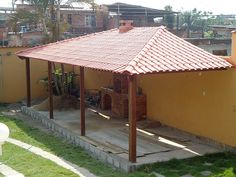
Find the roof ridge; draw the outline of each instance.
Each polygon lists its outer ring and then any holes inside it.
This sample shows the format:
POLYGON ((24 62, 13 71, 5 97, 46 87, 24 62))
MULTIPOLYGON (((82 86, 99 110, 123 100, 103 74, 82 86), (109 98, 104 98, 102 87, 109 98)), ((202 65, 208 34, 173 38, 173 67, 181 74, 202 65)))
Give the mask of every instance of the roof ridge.
MULTIPOLYGON (((164 26, 160 26, 156 32, 154 34, 144 46, 140 52, 125 66, 122 68, 121 66, 120 70, 123 70, 123 71, 123 72, 127 72, 132 73, 131 68, 133 68, 133 62, 138 63, 140 61, 141 61, 143 53, 147 53, 151 49, 149 44, 152 43, 153 39, 155 41, 164 33, 168 33, 170 35, 177 37, 179 41, 180 40, 186 42, 190 45, 192 46, 190 47, 199 48, 197 49, 204 53, 205 56, 206 54, 207 53, 211 56, 216 58, 220 61, 217 62, 225 62, 230 63, 220 57, 212 54, 205 51, 206 50, 201 49, 185 40, 176 36, 165 28, 164 26)), ((213 63, 210 59, 208 62, 213 63)), ((206 62, 200 62, 203 63, 208 63, 206 62)))
POLYGON ((155 37, 159 32, 160 34, 156 37, 159 37, 161 33, 162 33, 167 30, 166 29, 164 26, 160 26, 160 28, 159 26, 156 32, 155 32, 147 42, 136 56, 124 67, 124 71, 128 71, 129 73, 128 69, 129 71, 128 67, 132 66, 131 63, 135 61, 136 62, 138 62, 140 60, 139 56, 140 56, 142 52, 143 52, 147 53, 144 51, 146 49, 148 45, 153 39, 153 37, 155 37), (162 30, 161 32, 159 31, 162 30))
POLYGON ((208 52, 202 48, 199 47, 189 42, 183 38, 181 38, 177 36, 172 33, 170 31, 166 30, 166 33, 169 33, 171 36, 176 38, 177 37, 179 41, 180 40, 188 43, 189 46, 193 47, 193 48, 203 52, 205 56, 207 54, 208 55, 212 55, 210 56, 215 57, 222 61, 223 59, 219 56, 213 54, 209 52, 208 52))

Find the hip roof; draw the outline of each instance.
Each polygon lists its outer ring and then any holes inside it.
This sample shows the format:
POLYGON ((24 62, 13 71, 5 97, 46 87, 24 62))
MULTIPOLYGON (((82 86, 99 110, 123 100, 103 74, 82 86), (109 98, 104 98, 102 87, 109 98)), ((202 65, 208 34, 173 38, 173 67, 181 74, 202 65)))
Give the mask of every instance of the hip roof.
POLYGON ((119 33, 118 29, 111 30, 92 34, 84 36, 61 41, 24 50, 16 53, 20 57, 24 57, 74 65, 90 68, 109 71, 118 73, 135 74, 141 74, 163 72, 188 71, 193 70, 197 70, 220 69, 230 67, 232 65, 225 60, 206 51, 180 38, 166 30, 163 26, 159 27, 136 27, 129 31, 124 33, 119 33))

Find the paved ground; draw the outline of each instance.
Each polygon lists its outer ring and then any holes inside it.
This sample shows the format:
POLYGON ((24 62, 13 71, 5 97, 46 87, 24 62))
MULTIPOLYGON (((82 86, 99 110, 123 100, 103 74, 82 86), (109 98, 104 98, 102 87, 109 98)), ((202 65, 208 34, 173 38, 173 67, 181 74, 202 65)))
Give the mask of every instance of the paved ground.
MULTIPOLYGON (((151 163, 156 162, 167 161, 174 158, 178 159, 182 159, 206 154, 211 153, 220 152, 220 150, 214 147, 210 146, 198 141, 195 141, 187 134, 165 126, 161 126, 155 122, 149 121, 138 121, 137 152, 137 162, 141 164, 151 163)), ((86 137, 89 142, 97 147, 102 150, 116 155, 125 159, 128 159, 128 127, 127 120, 123 119, 114 118, 104 114, 96 113, 87 108, 86 113, 86 137)), ((54 118, 55 123, 69 130, 78 135, 80 135, 80 125, 79 110, 73 110, 69 111, 54 111, 55 120, 54 118)), ((42 112, 43 114, 48 115, 48 112, 42 112)))

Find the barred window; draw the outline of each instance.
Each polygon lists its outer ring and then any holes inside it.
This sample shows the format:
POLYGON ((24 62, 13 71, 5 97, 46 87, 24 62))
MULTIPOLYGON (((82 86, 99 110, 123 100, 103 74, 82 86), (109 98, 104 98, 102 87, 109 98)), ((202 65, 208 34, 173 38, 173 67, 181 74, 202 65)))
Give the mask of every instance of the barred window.
POLYGON ((96 27, 96 19, 95 15, 86 15, 85 18, 85 26, 88 27, 96 27))
POLYGON ((72 24, 72 15, 70 14, 68 14, 67 18, 67 22, 70 24, 72 24))

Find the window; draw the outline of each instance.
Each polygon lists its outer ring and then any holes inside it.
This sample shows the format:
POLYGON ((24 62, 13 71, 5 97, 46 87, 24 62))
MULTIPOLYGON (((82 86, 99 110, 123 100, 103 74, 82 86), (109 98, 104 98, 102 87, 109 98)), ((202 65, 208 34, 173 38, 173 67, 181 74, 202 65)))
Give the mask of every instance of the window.
POLYGON ((63 14, 60 14, 60 22, 63 22, 64 20, 63 14))
POLYGON ((85 26, 88 27, 96 27, 96 19, 95 15, 86 15, 85 18, 85 26))
POLYGON ((227 49, 223 49, 225 50, 213 50, 213 52, 211 52, 215 55, 222 56, 227 56, 228 54, 227 53, 227 49))
POLYGON ((91 25, 91 16, 90 15, 86 15, 85 18, 85 26, 90 27, 91 25))
POLYGON ((54 21, 56 21, 56 15, 53 13, 51 16, 51 20, 54 21))
POLYGON ((70 14, 68 14, 67 18, 67 22, 70 24, 72 24, 72 15, 70 14))

